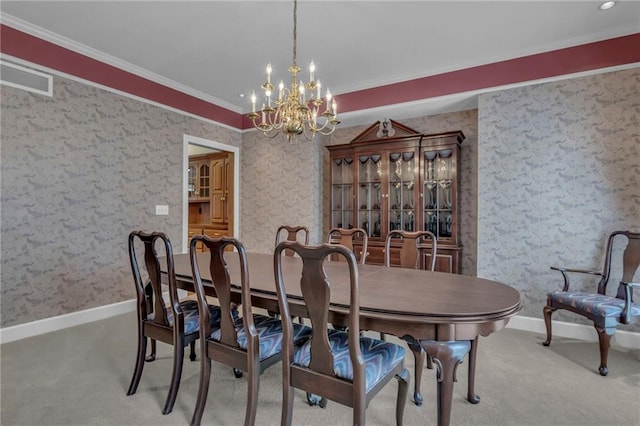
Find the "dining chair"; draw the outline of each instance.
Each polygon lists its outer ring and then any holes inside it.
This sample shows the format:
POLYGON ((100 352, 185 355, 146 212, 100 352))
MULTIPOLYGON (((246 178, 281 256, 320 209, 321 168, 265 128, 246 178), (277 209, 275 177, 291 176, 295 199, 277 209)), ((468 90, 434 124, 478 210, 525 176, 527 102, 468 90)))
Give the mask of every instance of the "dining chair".
MULTIPOLYGON (((283 240, 290 241, 299 241, 299 237, 303 239, 305 244, 309 244, 309 229, 304 226, 295 226, 281 225, 276 232, 275 245, 276 246, 282 241, 284 236, 287 237, 283 240)), ((294 251, 288 250, 284 252, 286 256, 294 256, 294 251)), ((279 315, 276 312, 268 311, 269 316, 275 316, 279 315)), ((303 322, 303 318, 298 318, 301 323, 303 322)))
MULTIPOLYGON (((201 365, 199 388, 196 405, 191 422, 192 426, 200 424, 207 400, 211 369, 211 360, 227 365, 247 373, 248 394, 244 425, 254 425, 258 401, 259 377, 268 367, 280 361, 282 354, 283 328, 280 319, 252 313, 247 257, 243 244, 234 238, 213 238, 203 235, 199 235, 192 238, 190 245, 190 258, 198 307, 200 311, 201 365), (200 259, 208 264, 203 270, 211 279, 211 286, 221 305, 221 319, 218 327, 211 327, 207 317, 207 302, 205 289, 199 264, 200 259), (237 256, 240 271, 239 282, 232 283, 226 256, 237 256), (233 290, 234 286, 240 289, 241 316, 235 319, 232 312, 232 302, 237 301, 233 290), (205 258, 199 258, 197 247, 199 243, 204 247, 205 252, 199 254, 205 258), (224 251, 228 247, 232 247, 234 251, 224 251)), ((292 341, 297 345, 309 338, 311 334, 311 328, 300 324, 296 324, 291 327, 292 341)))
POLYGON ((408 388, 409 374, 404 367, 405 350, 402 346, 360 335, 359 320, 360 310, 357 261, 352 250, 345 246, 324 244, 317 246, 304 245, 297 242, 283 241, 277 246, 274 253, 275 278, 279 305, 283 320, 284 334, 283 363, 283 396, 281 420, 281 426, 291 425, 293 415, 294 387, 353 408, 353 425, 364 425, 367 404, 394 376, 398 381, 398 390, 396 406, 396 424, 402 424, 408 388), (303 261, 299 284, 301 292, 312 326, 312 336, 298 350, 294 350, 295 338, 295 325, 290 318, 290 308, 286 288, 297 284, 285 282, 282 265, 282 251, 292 249, 303 261), (331 297, 331 286, 323 264, 333 255, 340 256, 346 263, 345 267, 350 287, 350 299, 348 303, 349 319, 348 332, 329 328, 328 320, 331 297))
MULTIPOLYGON (((387 234, 384 253, 385 257, 385 266, 388 267, 396 266, 404 268, 419 269, 423 257, 423 249, 430 248, 430 261, 427 269, 434 272, 437 249, 437 240, 435 235, 429 231, 418 231, 412 232, 400 230, 392 230, 387 234), (400 247, 398 253, 398 261, 392 265, 392 242, 400 242, 400 247)), ((432 360, 426 354, 420 343, 410 338, 403 338, 407 343, 414 356, 415 361, 414 364, 415 369, 414 378, 414 402, 418 405, 423 404, 423 398, 421 394, 421 386, 422 372, 424 368, 425 358, 427 359, 427 368, 432 369, 432 360)), ((380 338, 385 341, 385 335, 381 331, 380 338)))
MULTIPOLYGON (((140 381, 145 362, 155 361, 157 340, 174 346, 173 369, 169 391, 162 413, 169 414, 175 402, 181 379, 185 346, 190 345, 190 361, 196 360, 195 342, 199 337, 200 326, 198 305, 195 300, 180 300, 178 296, 171 242, 165 234, 159 232, 149 233, 135 231, 130 233, 128 240, 129 256, 135 285, 136 295, 138 339, 137 355, 134 372, 126 395, 135 394, 140 381), (161 275, 161 261, 166 262, 169 306, 164 303, 161 275), (143 251, 144 266, 148 275, 148 281, 145 286, 141 272, 143 268, 137 256, 143 251), (145 359, 148 338, 151 340, 151 354, 145 359), (156 247, 161 244, 163 251, 163 260, 159 255, 156 247)), ((220 320, 220 308, 206 305, 207 320, 210 327, 217 327, 220 320)))
POLYGON ((354 252, 360 264, 365 264, 366 258, 368 255, 368 234, 363 228, 352 228, 348 229, 344 228, 331 228, 328 233, 327 242, 328 244, 345 246, 354 252), (356 253, 354 250, 354 241, 358 240, 361 245, 361 249, 356 253))
POLYGON ((640 321, 640 304, 634 303, 633 294, 633 288, 640 288, 640 282, 632 282, 640 266, 640 233, 628 231, 614 231, 609 235, 604 255, 604 264, 602 270, 590 270, 559 267, 550 267, 563 275, 564 284, 562 289, 550 292, 547 296, 547 303, 543 310, 547 339, 543 342, 543 346, 549 346, 552 338, 552 326, 551 315, 558 309, 566 310, 582 316, 592 321, 598 335, 600 355, 599 373, 603 376, 608 375, 608 353, 611 339, 620 324, 629 324, 640 321), (583 291, 575 288, 570 288, 570 276, 581 276, 585 277, 589 275, 600 277, 597 284, 592 291, 583 291), (622 253, 619 257, 620 262, 613 267, 622 274, 615 295, 611 292, 607 296, 607 288, 612 272, 612 257, 614 251, 622 253), (618 249, 614 250, 615 245, 618 249))

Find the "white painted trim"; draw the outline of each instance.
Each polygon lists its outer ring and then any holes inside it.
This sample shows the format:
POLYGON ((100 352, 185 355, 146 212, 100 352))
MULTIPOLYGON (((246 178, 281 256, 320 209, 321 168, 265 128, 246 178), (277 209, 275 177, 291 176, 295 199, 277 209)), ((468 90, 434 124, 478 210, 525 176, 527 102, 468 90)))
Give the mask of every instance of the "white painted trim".
POLYGON ((0 84, 47 96, 52 98, 53 94, 53 79, 52 75, 37 71, 33 69, 0 59, 0 65, 15 69, 25 73, 38 76, 46 80, 47 90, 41 90, 27 85, 15 83, 8 80, 3 80, 0 76, 0 84))
POLYGON ((183 196, 183 252, 188 254, 188 145, 193 144, 234 153, 234 225, 233 234, 235 238, 241 239, 240 230, 240 219, 239 215, 240 209, 240 148, 232 145, 229 145, 206 139, 186 134, 183 135, 183 188, 182 192, 183 196))
MULTIPOLYGON (((593 342, 598 342, 598 337, 594 327, 590 325, 571 323, 556 321, 552 321, 552 337, 564 337, 593 342)), ((523 316, 516 316, 511 319, 506 328, 510 328, 542 334, 546 337, 546 329, 543 319, 523 316)), ((640 349, 640 333, 621 330, 617 330, 613 337, 612 341, 623 347, 635 349, 640 349)))
POLYGON ((242 113, 242 108, 210 95, 135 65, 60 35, 8 14, 3 13, 0 20, 4 24, 20 31, 36 37, 40 39, 70 50, 84 56, 98 61, 178 91, 230 110, 237 113, 242 113))
POLYGON ((69 74, 35 63, 30 62, 13 56, 0 53, 0 58, 25 66, 35 68, 53 75, 64 78, 87 85, 87 86, 94 87, 138 101, 186 116, 200 120, 236 132, 242 133, 242 131, 236 127, 223 123, 198 115, 157 102, 126 92, 88 80, 69 74))
POLYGON ((63 329, 104 319, 118 315, 131 312, 136 310, 136 300, 132 299, 125 301, 116 303, 71 313, 8 327, 0 329, 0 344, 6 343, 63 329))

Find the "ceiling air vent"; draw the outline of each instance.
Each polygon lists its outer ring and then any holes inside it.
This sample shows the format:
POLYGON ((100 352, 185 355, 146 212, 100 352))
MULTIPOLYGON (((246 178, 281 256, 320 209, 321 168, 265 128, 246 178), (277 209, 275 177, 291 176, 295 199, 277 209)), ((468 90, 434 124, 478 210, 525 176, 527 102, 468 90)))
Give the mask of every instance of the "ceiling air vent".
POLYGON ((52 76, 41 72, 12 63, 0 60, 0 83, 9 86, 52 97, 52 76))

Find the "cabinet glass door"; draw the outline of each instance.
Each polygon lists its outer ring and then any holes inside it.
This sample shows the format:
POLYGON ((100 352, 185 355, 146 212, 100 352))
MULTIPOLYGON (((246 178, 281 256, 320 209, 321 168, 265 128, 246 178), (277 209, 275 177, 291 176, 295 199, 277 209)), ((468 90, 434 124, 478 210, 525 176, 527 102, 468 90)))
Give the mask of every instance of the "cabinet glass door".
POLYGON ((353 192, 354 170, 354 161, 352 157, 345 158, 334 158, 332 166, 332 195, 331 205, 332 215, 331 226, 341 228, 354 228, 353 207, 353 192))
POLYGON ((194 165, 190 165, 188 169, 188 184, 187 182, 188 190, 188 196, 189 198, 193 198, 197 196, 196 184, 197 174, 197 167, 194 165))
POLYGON ((407 152, 392 152, 388 154, 388 211, 389 231, 396 230, 402 230, 412 232, 416 230, 416 202, 416 181, 418 174, 417 157, 414 151, 407 152))
POLYGON ((381 237, 382 229, 381 215, 382 209, 382 154, 372 154, 358 156, 358 183, 357 204, 358 226, 366 231, 369 237, 381 237))
POLYGON ((199 198, 209 198, 210 194, 210 167, 208 163, 206 164, 201 164, 199 167, 199 198))
POLYGON ((424 229, 433 233, 439 238, 452 238, 453 204, 453 195, 452 162, 453 160, 452 149, 443 149, 424 152, 424 217, 424 229))

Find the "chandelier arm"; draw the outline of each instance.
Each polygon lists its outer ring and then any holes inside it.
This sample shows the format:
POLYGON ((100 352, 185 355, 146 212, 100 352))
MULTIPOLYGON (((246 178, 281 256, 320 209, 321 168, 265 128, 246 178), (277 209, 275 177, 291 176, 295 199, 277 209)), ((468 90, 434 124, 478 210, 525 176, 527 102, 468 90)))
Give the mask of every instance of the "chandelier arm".
POLYGON ((317 132, 312 132, 310 137, 308 134, 307 128, 305 127, 302 133, 305 139, 305 140, 309 141, 313 141, 315 137, 315 133, 317 132))

